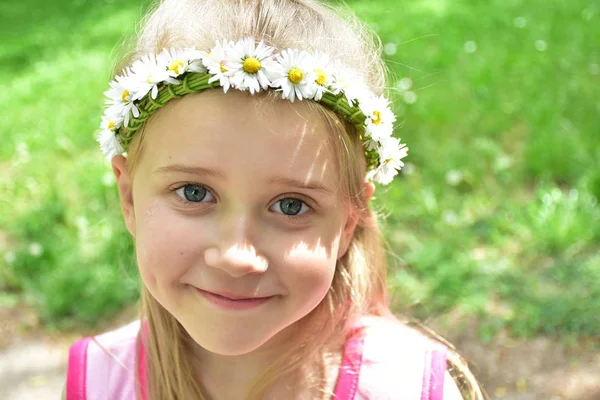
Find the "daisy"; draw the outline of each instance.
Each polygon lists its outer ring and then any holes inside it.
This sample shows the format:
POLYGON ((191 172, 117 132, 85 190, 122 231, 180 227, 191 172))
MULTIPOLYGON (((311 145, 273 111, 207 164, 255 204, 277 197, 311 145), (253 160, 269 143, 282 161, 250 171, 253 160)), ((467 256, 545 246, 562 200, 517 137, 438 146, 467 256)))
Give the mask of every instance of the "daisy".
POLYGON ((206 73, 206 69, 200 60, 200 51, 192 49, 177 50, 175 49, 163 49, 157 58, 158 65, 165 65, 167 74, 174 79, 188 71, 206 73), (194 64, 190 63, 193 59, 197 60, 194 64))
POLYGON ((232 41, 227 42, 225 41, 221 42, 217 40, 216 44, 209 53, 202 52, 201 57, 202 62, 212 76, 208 81, 208 84, 218 80, 225 93, 228 91, 231 85, 231 68, 226 58, 227 51, 234 45, 232 41))
POLYGON ((394 114, 390 108, 389 101, 383 96, 376 97, 372 95, 367 95, 360 98, 358 106, 366 117, 365 122, 365 132, 372 140, 379 141, 392 135, 393 131, 393 123, 395 122, 396 118, 394 114))
POLYGON ((316 101, 320 101, 322 97, 323 93, 329 91, 327 88, 331 85, 333 76, 333 67, 329 64, 329 55, 319 52, 314 55, 313 63, 313 71, 315 75, 315 83, 316 83, 314 99, 316 101))
POLYGON ((100 146, 108 161, 109 161, 115 156, 124 152, 124 150, 116 134, 113 130, 109 129, 103 129, 99 134, 96 139, 100 146))
POLYGON ((300 100, 314 98, 317 91, 318 84, 316 83, 317 75, 314 71, 313 66, 314 65, 312 57, 306 52, 295 49, 287 49, 277 56, 277 60, 280 66, 273 81, 272 86, 282 91, 282 97, 288 99, 293 102, 296 97, 300 100))
POLYGON ((207 70, 205 66, 202 61, 202 59, 206 53, 206 52, 195 49, 187 49, 185 50, 188 61, 188 70, 194 72, 206 74, 207 70))
POLYGON ((247 37, 240 40, 225 53, 230 63, 232 75, 231 81, 233 86, 240 90, 244 91, 249 90, 251 94, 267 89, 271 83, 271 79, 278 66, 272 56, 273 48, 266 45, 261 40, 257 45, 253 37, 247 37))
POLYGON ((121 115, 117 114, 112 115, 108 114, 105 113, 102 117, 102 122, 101 120, 100 128, 104 130, 111 130, 114 132, 120 128, 122 126, 123 122, 123 118, 121 115))
POLYGON ((368 151, 370 151, 379 148, 379 142, 375 140, 369 138, 365 138, 365 142, 363 143, 368 151))
POLYGON ((407 156, 408 149, 405 144, 400 143, 400 139, 393 137, 384 138, 380 143, 380 147, 378 151, 380 164, 378 167, 368 172, 367 177, 381 184, 386 185, 390 183, 398 172, 405 164, 400 160, 407 156))
POLYGON ((128 69, 125 76, 116 76, 115 80, 110 82, 110 89, 104 93, 108 98, 105 103, 109 105, 105 112, 106 115, 115 115, 123 118, 125 125, 127 128, 131 112, 136 119, 139 115, 139 111, 133 100, 133 93, 135 90, 135 83, 131 78, 131 73, 128 69))
POLYGON ((136 61, 132 66, 132 71, 136 79, 136 92, 132 100, 140 100, 150 92, 152 99, 155 99, 158 93, 158 85, 164 82, 171 84, 179 84, 180 82, 170 76, 167 67, 166 61, 164 57, 158 57, 153 54, 149 54, 136 61))
POLYGON ((115 79, 109 83, 110 89, 104 92, 104 94, 107 98, 104 104, 112 105, 126 102, 127 98, 133 90, 131 77, 131 72, 129 69, 125 71, 125 75, 121 75, 115 76, 115 79))
POLYGON ((341 92, 343 92, 350 106, 353 106, 356 101, 364 92, 368 90, 362 81, 360 77, 355 74, 338 60, 335 60, 332 67, 333 71, 332 81, 330 85, 332 93, 337 95, 341 92))

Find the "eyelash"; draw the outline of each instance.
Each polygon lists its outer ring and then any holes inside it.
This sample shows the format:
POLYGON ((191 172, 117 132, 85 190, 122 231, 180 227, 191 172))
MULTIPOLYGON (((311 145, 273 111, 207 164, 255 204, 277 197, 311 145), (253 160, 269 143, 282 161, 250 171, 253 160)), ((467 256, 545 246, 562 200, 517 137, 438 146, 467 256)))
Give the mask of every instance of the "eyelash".
MULTIPOLYGON (((187 186, 197 186, 203 188, 214 196, 211 189, 205 185, 197 183, 191 182, 187 182, 182 184, 181 184, 170 190, 174 194, 177 201, 187 207, 191 207, 195 204, 199 204, 201 202, 192 202, 188 201, 176 194, 177 190, 184 188, 187 186)), ((313 212, 313 208, 305 201, 299 198, 290 196, 286 196, 284 195, 276 200, 276 203, 282 200, 287 199, 291 199, 301 201, 309 210, 299 215, 295 215, 279 214, 290 220, 295 220, 297 221, 307 217, 309 213, 313 212)))

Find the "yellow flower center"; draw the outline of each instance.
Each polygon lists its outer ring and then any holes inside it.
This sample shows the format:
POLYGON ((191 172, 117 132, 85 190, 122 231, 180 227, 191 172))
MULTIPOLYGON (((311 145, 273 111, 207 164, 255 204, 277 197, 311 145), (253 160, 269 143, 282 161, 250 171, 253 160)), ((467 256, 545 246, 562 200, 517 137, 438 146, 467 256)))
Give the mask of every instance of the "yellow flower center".
POLYGON ((221 73, 224 73, 228 71, 225 67, 225 63, 226 62, 222 61, 220 63, 220 69, 221 73))
POLYGON ((127 90, 124 90, 122 94, 122 101, 124 102, 128 102, 127 98, 130 94, 131 93, 127 90))
POLYGON ((391 158, 389 158, 385 160, 384 163, 385 164, 386 164, 392 161, 394 159, 391 158))
POLYGON ((323 86, 326 84, 326 74, 324 70, 320 69, 315 69, 315 73, 317 74, 317 78, 315 81, 318 85, 323 86))
POLYGON ((114 121, 109 121, 108 125, 107 126, 109 130, 112 130, 115 126, 116 125, 114 121))
POLYGON ((374 111, 373 114, 374 114, 376 118, 372 118, 372 122, 376 125, 379 125, 381 122, 381 113, 378 111, 374 111))
POLYGON ((253 74, 257 73, 261 68, 261 64, 259 60, 257 58, 253 57, 249 57, 244 60, 243 64, 243 68, 245 72, 253 74))
POLYGON ((296 68, 292 68, 288 73, 288 78, 292 83, 297 84, 301 82, 303 78, 303 73, 300 69, 296 68))
POLYGON ((172 71, 178 74, 181 74, 181 70, 185 65, 185 63, 181 60, 175 60, 171 62, 168 67, 168 70, 172 71))

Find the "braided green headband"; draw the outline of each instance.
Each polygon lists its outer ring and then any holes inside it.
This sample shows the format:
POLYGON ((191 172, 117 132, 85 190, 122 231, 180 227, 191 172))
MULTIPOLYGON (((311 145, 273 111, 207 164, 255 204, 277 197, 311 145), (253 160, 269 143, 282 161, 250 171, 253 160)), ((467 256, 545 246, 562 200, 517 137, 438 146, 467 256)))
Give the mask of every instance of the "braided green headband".
POLYGON ((271 88, 282 93, 282 98, 292 101, 308 99, 319 102, 337 113, 353 124, 359 126, 367 160, 367 179, 383 184, 390 183, 403 165, 402 159, 407 155, 408 148, 392 135, 395 117, 386 98, 382 96, 376 96, 348 69, 338 61, 330 63, 327 55, 320 53, 312 54, 295 49, 288 49, 274 55, 274 49, 261 42, 257 43, 251 36, 236 42, 217 42, 215 47, 208 53, 194 49, 165 49, 158 55, 151 54, 143 57, 125 70, 125 76, 116 76, 105 93, 108 97, 97 140, 108 160, 125 152, 134 135, 151 114, 172 99, 211 88, 222 87, 225 93, 232 88, 253 94, 271 88))

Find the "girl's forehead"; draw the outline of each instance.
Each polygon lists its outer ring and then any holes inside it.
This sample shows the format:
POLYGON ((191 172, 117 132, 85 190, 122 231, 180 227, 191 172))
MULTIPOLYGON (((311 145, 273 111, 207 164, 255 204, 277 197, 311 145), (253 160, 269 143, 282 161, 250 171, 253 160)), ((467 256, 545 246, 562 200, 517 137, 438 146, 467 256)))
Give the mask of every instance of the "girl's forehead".
POLYGON ((299 180, 306 179, 308 175, 324 180, 335 182, 334 149, 330 142, 331 136, 323 116, 317 111, 303 104, 254 96, 242 92, 224 93, 215 91, 189 95, 169 103, 147 122, 145 139, 145 157, 149 168, 159 168, 176 163, 206 168, 241 169, 250 173, 259 173, 264 170, 272 170, 299 180))

